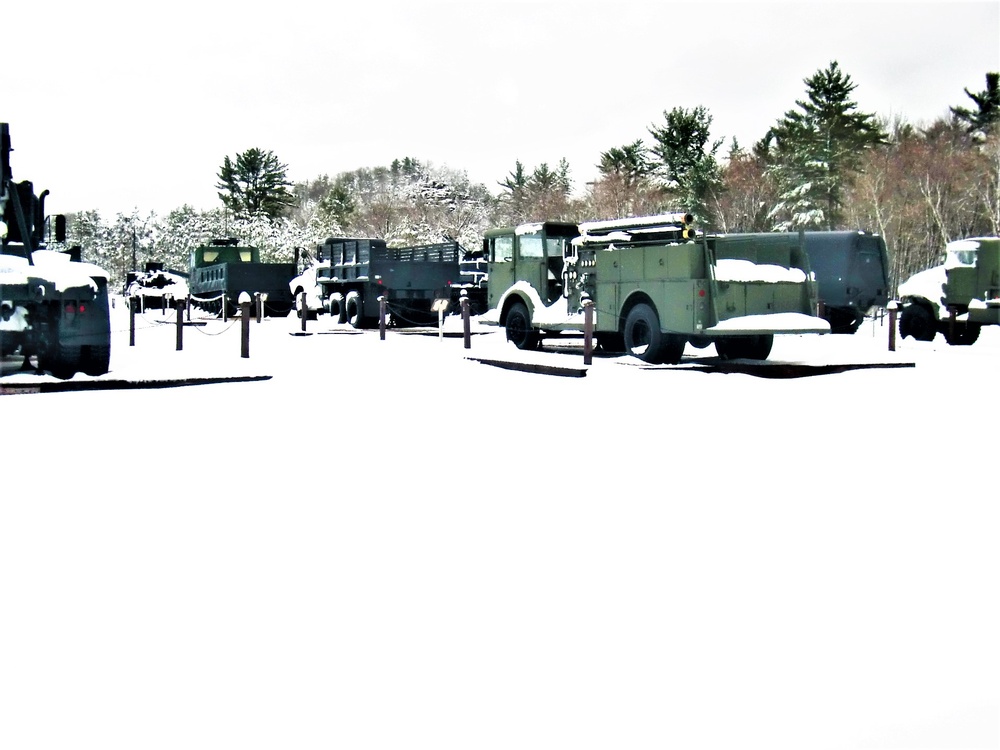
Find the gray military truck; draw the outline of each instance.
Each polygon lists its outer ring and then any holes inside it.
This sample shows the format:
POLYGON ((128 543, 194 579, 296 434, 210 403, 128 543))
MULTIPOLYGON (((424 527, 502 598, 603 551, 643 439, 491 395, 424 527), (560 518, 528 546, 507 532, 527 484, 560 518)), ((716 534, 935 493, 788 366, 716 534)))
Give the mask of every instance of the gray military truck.
POLYGON ((319 289, 322 308, 338 323, 347 322, 358 329, 377 325, 380 313, 380 296, 385 299, 391 324, 401 327, 432 325, 438 318, 437 305, 447 304, 450 312, 456 312, 462 291, 468 296, 474 315, 485 310, 485 275, 476 269, 477 260, 456 241, 390 249, 382 239, 336 237, 328 239, 316 249, 321 262, 315 269, 315 281, 319 289))
POLYGON ((583 330, 585 301, 594 305, 594 333, 601 347, 610 351, 624 351, 648 363, 679 363, 687 343, 702 348, 714 343, 721 358, 767 359, 776 333, 829 333, 830 323, 816 316, 817 288, 805 251, 799 244, 758 235, 729 236, 695 235, 690 214, 665 215, 588 223, 542 222, 492 230, 485 233, 483 250, 489 262, 489 310, 479 321, 504 327, 508 339, 521 349, 535 348, 542 339, 583 330))
POLYGON ((932 341, 940 332, 950 345, 971 345, 978 339, 982 325, 1000 325, 1000 237, 980 237, 949 242, 939 265, 916 274, 900 285, 898 291, 900 303, 899 332, 902 338, 910 337, 922 341, 932 341))
POLYGON ((110 356, 110 319, 107 272, 95 265, 81 261, 81 248, 59 249, 67 241, 65 216, 46 217, 44 205, 48 190, 36 195, 31 181, 14 182, 10 165, 11 141, 8 123, 0 123, 0 356, 22 355, 26 364, 35 357, 38 368, 60 378, 68 378, 79 372, 91 375, 108 373, 110 356))

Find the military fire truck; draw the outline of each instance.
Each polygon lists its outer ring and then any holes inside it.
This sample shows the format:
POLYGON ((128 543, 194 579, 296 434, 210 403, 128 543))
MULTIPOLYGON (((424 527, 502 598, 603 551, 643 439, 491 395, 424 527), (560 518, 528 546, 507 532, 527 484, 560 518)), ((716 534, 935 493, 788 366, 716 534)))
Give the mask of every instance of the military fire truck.
POLYGON ((483 249, 489 261, 489 311, 479 320, 505 327, 507 338, 522 350, 536 347, 542 339, 584 329, 584 304, 593 304, 594 329, 599 345, 610 351, 624 351, 650 363, 678 363, 688 342, 699 348, 714 343, 721 358, 767 359, 776 333, 830 333, 830 324, 816 315, 817 285, 802 244, 770 239, 766 235, 718 236, 696 234, 689 213, 665 215, 578 224, 546 221, 487 231, 483 249))
POLYGON ((95 265, 81 261, 81 248, 61 249, 66 239, 66 222, 63 216, 46 217, 44 205, 48 190, 36 195, 31 181, 14 182, 10 165, 11 141, 8 123, 0 123, 0 285, 0 356, 21 355, 24 363, 62 378, 70 378, 79 371, 92 376, 108 373, 110 354, 110 322, 107 272, 95 265))

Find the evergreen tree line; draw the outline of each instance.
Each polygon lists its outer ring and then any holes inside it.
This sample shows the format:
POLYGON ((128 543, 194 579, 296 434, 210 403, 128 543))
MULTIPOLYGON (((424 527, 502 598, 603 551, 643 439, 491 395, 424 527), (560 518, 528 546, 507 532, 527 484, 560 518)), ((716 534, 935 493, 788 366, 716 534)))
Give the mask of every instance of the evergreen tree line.
POLYGON ((493 189, 470 181, 465 173, 405 157, 385 167, 364 168, 295 185, 286 179, 287 168, 272 152, 254 149, 224 160, 216 179, 221 207, 204 213, 185 206, 163 216, 120 213, 109 225, 94 210, 71 217, 71 241, 82 245, 88 258, 105 266, 119 284, 128 271, 152 260, 186 271, 191 249, 211 237, 233 236, 259 247, 265 261, 289 261, 296 252, 308 263, 316 246, 329 236, 378 237, 397 247, 457 239, 466 249, 478 248, 484 229, 536 220, 584 221, 646 215, 669 211, 691 211, 704 231, 733 232, 793 231, 800 229, 864 229, 884 235, 890 252, 893 289, 911 274, 935 264, 947 241, 963 237, 1000 234, 1000 98, 997 73, 987 73, 984 92, 964 91, 974 107, 954 106, 930 125, 918 127, 898 117, 892 121, 859 111, 851 96, 857 86, 835 61, 805 80, 806 92, 749 150, 733 140, 722 155, 724 140, 711 137, 712 114, 704 107, 664 110, 662 123, 648 126, 649 141, 639 139, 599 154, 596 179, 575 192, 568 161, 527 167, 520 161, 493 189))

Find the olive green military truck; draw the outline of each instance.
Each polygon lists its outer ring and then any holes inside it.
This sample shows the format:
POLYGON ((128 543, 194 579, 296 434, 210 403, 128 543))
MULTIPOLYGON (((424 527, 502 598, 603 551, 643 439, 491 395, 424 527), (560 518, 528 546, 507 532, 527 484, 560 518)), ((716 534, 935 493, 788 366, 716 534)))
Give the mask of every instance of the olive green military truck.
POLYGON ((587 223, 543 222, 487 231, 483 249, 489 262, 489 310, 480 321, 505 327, 507 338, 521 349, 535 348, 542 339, 584 329, 584 303, 593 303, 595 336, 603 350, 627 352, 648 363, 678 363, 688 342, 700 349, 714 343, 721 358, 767 359, 776 333, 829 333, 830 324, 816 315, 817 287, 801 242, 761 235, 695 235, 690 214, 666 215, 587 223))
POLYGON ((950 345, 971 345, 978 339, 982 325, 1000 325, 1000 237, 982 237, 955 241, 947 244, 942 262, 936 266, 916 274, 900 285, 898 291, 901 306, 898 331, 903 338, 910 336, 919 341, 932 341, 940 331, 950 345))

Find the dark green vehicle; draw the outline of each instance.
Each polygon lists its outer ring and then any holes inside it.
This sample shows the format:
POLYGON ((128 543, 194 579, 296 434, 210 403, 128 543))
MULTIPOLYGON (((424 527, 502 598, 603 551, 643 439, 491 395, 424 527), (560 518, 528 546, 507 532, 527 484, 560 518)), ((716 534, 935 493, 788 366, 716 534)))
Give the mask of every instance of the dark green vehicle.
MULTIPOLYGON (((785 242, 791 246, 798 246, 801 242, 808 256, 810 268, 817 280, 818 296, 821 304, 819 314, 829 322, 833 333, 854 334, 871 308, 884 308, 888 302, 889 268, 886 243, 880 235, 862 231, 807 231, 802 233, 776 233, 751 235, 785 242)), ((733 234, 727 237, 739 237, 744 235, 733 234)))
POLYGON ((110 358, 110 319, 107 271, 83 260, 80 246, 63 251, 66 239, 66 221, 63 215, 46 216, 44 203, 48 190, 36 194, 31 181, 14 182, 9 158, 12 150, 8 123, 0 123, 0 357, 19 355, 26 364, 35 357, 38 368, 60 378, 69 378, 78 373, 97 376, 108 373, 110 358))
POLYGON ((479 320, 505 327, 507 338, 521 349, 535 348, 542 339, 584 329, 583 305, 587 301, 594 303, 594 333, 602 349, 626 352, 650 363, 678 363, 688 342, 699 348, 713 343, 722 358, 767 359, 776 333, 829 333, 829 323, 815 315, 818 290, 802 246, 762 235, 695 237, 689 214, 668 215, 586 223, 543 222, 487 231, 483 247, 489 262, 489 311, 479 320))
POLYGON ((982 325, 1000 325, 1000 237, 981 237, 955 241, 947 244, 943 259, 939 265, 916 274, 900 285, 898 292, 902 304, 899 320, 899 331, 902 338, 910 336, 919 341, 931 341, 941 332, 950 345, 971 345, 978 339, 982 325))
POLYGON ((241 245, 236 238, 212 239, 208 244, 192 249, 190 257, 189 290, 193 301, 208 312, 233 315, 238 309, 240 295, 245 292, 254 299, 259 293, 264 315, 271 317, 286 317, 295 303, 288 284, 296 274, 296 263, 261 263, 258 247, 241 245))
POLYGON ((356 328, 375 327, 379 322, 381 297, 385 300, 390 324, 399 327, 433 325, 438 318, 437 306, 446 304, 450 311, 458 311, 462 291, 468 296, 474 315, 482 311, 485 297, 481 272, 477 273, 477 261, 456 241, 397 248, 388 247, 382 238, 329 238, 317 248, 317 256, 324 262, 315 269, 321 307, 338 323, 349 323, 356 328))

